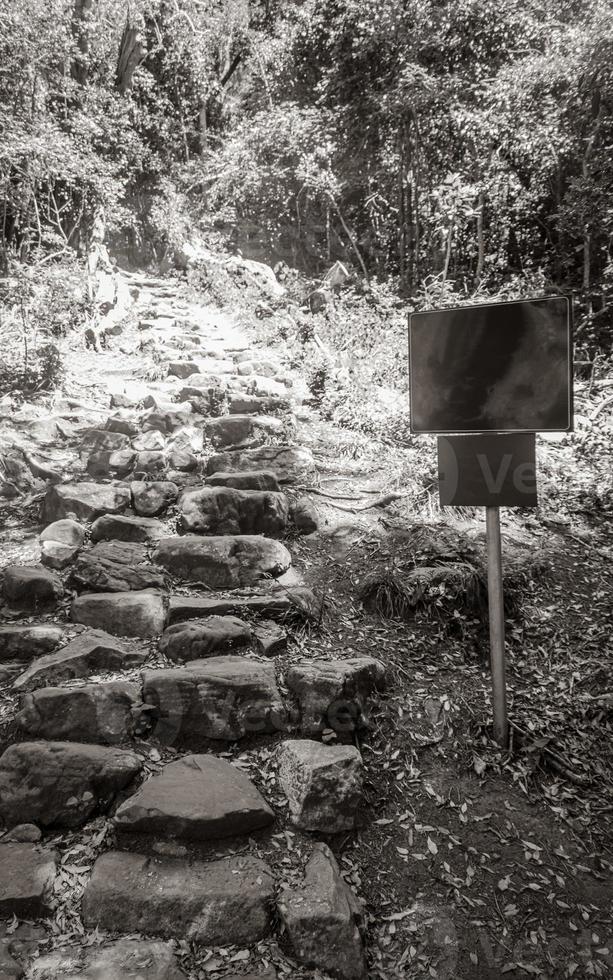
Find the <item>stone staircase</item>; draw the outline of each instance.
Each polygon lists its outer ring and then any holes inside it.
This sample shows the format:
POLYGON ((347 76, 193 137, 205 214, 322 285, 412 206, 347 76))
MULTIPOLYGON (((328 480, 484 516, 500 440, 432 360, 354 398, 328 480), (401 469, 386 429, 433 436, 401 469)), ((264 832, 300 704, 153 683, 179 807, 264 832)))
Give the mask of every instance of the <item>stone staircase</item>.
MULTIPOLYGON (((316 472, 312 454, 293 443, 292 387, 276 357, 252 346, 247 334, 221 314, 176 300, 173 284, 132 276, 129 284, 140 290, 137 308, 140 350, 163 353, 161 381, 138 379, 139 357, 127 361, 135 376, 99 377, 99 393, 109 406, 96 425, 78 428, 78 444, 68 479, 49 480, 41 509, 40 562, 6 567, 2 587, 8 617, 0 628, 0 663, 16 700, 10 743, 0 758, 0 917, 43 920, 53 914, 57 834, 77 831, 103 816, 113 824, 84 882, 80 919, 85 930, 101 930, 105 942, 52 950, 36 958, 14 956, 10 938, 0 939, 0 977, 176 980, 190 975, 169 940, 209 947, 251 948, 277 933, 290 965, 282 976, 367 978, 363 906, 342 877, 329 843, 355 830, 364 770, 356 736, 367 721, 370 698, 385 685, 385 666, 375 658, 325 659, 287 655, 293 630, 320 618, 320 602, 292 567, 291 539, 318 529, 314 504, 291 488, 316 472), (291 825, 309 835, 302 880, 287 879, 261 855, 267 835, 291 825), (265 782, 250 777, 231 754, 237 745, 269 745, 287 810, 267 801, 265 782)), ((257 975, 263 980, 277 976, 270 969, 257 975)))

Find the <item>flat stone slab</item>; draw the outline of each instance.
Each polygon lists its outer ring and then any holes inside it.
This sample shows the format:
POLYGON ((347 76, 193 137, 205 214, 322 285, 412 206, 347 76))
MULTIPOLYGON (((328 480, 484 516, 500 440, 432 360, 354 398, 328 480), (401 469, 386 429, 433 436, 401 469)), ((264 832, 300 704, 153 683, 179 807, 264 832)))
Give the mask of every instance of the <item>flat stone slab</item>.
POLYGON ((128 487, 88 482, 63 484, 49 488, 43 502, 42 513, 43 522, 48 523, 61 519, 68 518, 89 522, 106 513, 119 513, 130 506, 130 493, 128 487))
POLYGON ((287 398, 275 396, 264 396, 250 395, 243 393, 234 393, 230 392, 228 396, 228 410, 230 414, 251 414, 260 415, 278 411, 288 411, 290 408, 290 402, 287 398))
POLYGON ((9 827, 25 822, 35 823, 42 827, 63 827, 72 828, 82 826, 94 813, 107 811, 117 792, 127 787, 141 769, 143 762, 131 751, 77 743, 35 741, 16 744, 9 747, 0 758, 0 815, 9 827))
MULTIPOLYGON (((271 619, 283 621, 303 613, 303 605, 300 601, 300 594, 294 589, 280 589, 264 594, 239 594, 214 598, 193 596, 171 596, 169 603, 168 618, 169 625, 186 620, 213 615, 235 614, 239 616, 247 614, 261 616, 271 619)), ((309 595, 315 605, 315 596, 309 595)))
POLYGON ((189 755, 175 762, 171 762, 145 782, 136 793, 120 806, 115 816, 117 831, 158 836, 165 840, 169 837, 183 840, 204 841, 250 834, 271 825, 275 818, 273 812, 247 775, 228 762, 211 755, 189 755))
POLYGON ((227 487, 206 487, 201 489, 185 491, 178 502, 182 529, 188 532, 211 535, 247 535, 260 534, 276 537, 282 536, 287 528, 289 516, 289 503, 285 494, 272 491, 243 490, 227 487))
POLYGON ((286 929, 295 959, 307 967, 318 968, 342 980, 367 980, 367 972, 360 929, 363 922, 363 914, 360 904, 349 886, 341 876, 338 865, 329 848, 324 844, 316 844, 306 868, 302 887, 282 891, 278 903, 279 912, 286 929))
POLYGON ((49 625, 29 626, 6 625, 8 626, 0 626, 0 661, 17 660, 27 660, 47 654, 56 649, 62 641, 64 633, 61 628, 49 625))
POLYGON ((25 695, 21 709, 14 720, 19 728, 31 737, 111 745, 117 745, 131 740, 134 728, 134 715, 133 710, 140 701, 140 685, 132 682, 118 680, 70 688, 47 687, 25 695))
POLYGON ((154 731, 155 738, 166 744, 195 737, 233 741, 244 737, 286 730, 287 712, 277 685, 274 666, 270 661, 231 656, 221 656, 192 662, 181 668, 168 668, 143 671, 143 700, 154 707, 157 720, 154 731))
POLYGON ((195 619, 169 626, 162 635, 159 645, 160 651, 172 661, 193 661, 219 653, 250 645, 252 638, 251 627, 241 619, 231 616, 212 616, 205 619, 195 619))
POLYGON ((118 540, 101 541, 92 548, 81 553, 72 570, 70 582, 78 590, 90 590, 96 592, 122 592, 164 588, 166 583, 164 572, 149 562, 146 547, 142 544, 118 540))
POLYGON ((91 674, 132 668, 140 665, 146 658, 146 653, 130 651, 113 637, 101 630, 88 630, 77 637, 59 651, 41 657, 16 678, 13 687, 18 690, 26 691, 72 679, 91 676, 91 674))
POLYGON ((71 617, 74 622, 97 628, 105 627, 115 635, 133 637, 149 637, 161 633, 164 627, 166 614, 164 596, 158 592, 141 592, 109 593, 90 593, 78 597, 72 602, 71 617))
POLYGON ((58 856, 53 852, 31 843, 0 843, 0 917, 37 918, 47 915, 51 911, 54 880, 58 856))
POLYGON ((114 851, 104 854, 97 860, 83 898, 82 915, 86 927, 111 931, 134 932, 171 938, 177 937, 206 946, 251 945, 266 937, 271 929, 271 905, 274 894, 274 881, 269 867, 261 860, 248 856, 236 856, 206 863, 173 858, 151 858, 131 853, 114 851))
POLYGON ((355 746, 343 745, 327 745, 309 740, 297 740, 284 743, 279 752, 279 776, 282 788, 288 798, 292 823, 304 830, 331 834, 349 831, 355 827, 357 809, 362 798, 362 760, 360 752, 355 746))
POLYGON ((63 595, 63 586, 61 580, 56 573, 41 566, 25 566, 13 565, 4 568, 4 582, 3 589, 6 600, 11 604, 26 609, 35 609, 56 604, 58 599, 63 595))
POLYGON ((385 683, 386 671, 384 665, 376 659, 368 657, 358 657, 342 660, 302 661, 290 667, 285 678, 288 687, 298 699, 301 715, 301 731, 305 734, 316 736, 325 728, 331 728, 340 735, 349 736, 355 731, 368 726, 368 699, 378 689, 382 689, 385 683))
POLYGON ((79 948, 70 947, 45 954, 36 959, 30 968, 31 980, 58 980, 61 976, 65 980, 185 980, 185 974, 180 968, 171 946, 161 941, 126 939, 122 939, 101 947, 79 948))
POLYGON ((135 517, 122 515, 104 515, 96 520, 92 526, 91 533, 93 542, 108 541, 119 541, 145 544, 158 541, 167 533, 163 524, 156 519, 139 516, 135 517))
POLYGON ((201 582, 209 588, 236 588, 246 585, 251 585, 264 578, 277 578, 291 566, 291 555, 281 542, 256 535, 232 535, 201 537, 194 534, 179 537, 163 538, 153 556, 155 562, 183 580, 201 582))
POLYGON ((214 449, 239 448, 244 449, 260 446, 271 436, 282 436, 284 429, 284 424, 282 420, 273 416, 258 416, 250 414, 234 414, 206 420, 203 427, 204 434, 214 449))
POLYGON ((265 469, 274 472, 280 483, 301 482, 315 471, 315 464, 313 456, 309 450, 285 445, 278 445, 221 453, 210 458, 207 463, 207 476, 219 472, 241 472, 265 469))
POLYGON ((279 483, 275 474, 271 471, 261 470, 257 471, 247 471, 242 473, 218 472, 206 477, 204 482, 208 486, 218 487, 223 486, 241 490, 280 491, 279 483))

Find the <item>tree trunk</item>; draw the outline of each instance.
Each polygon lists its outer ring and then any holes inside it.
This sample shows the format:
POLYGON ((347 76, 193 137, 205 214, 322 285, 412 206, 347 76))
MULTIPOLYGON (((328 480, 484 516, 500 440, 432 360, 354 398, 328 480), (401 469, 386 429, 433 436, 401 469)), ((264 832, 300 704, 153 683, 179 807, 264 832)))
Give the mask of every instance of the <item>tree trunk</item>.
POLYGON ((78 53, 71 64, 71 75, 81 86, 86 83, 88 74, 89 38, 89 26, 87 22, 90 16, 94 0, 76 0, 73 11, 72 24, 72 33, 77 45, 78 53))
POLYGON ((482 275, 483 274, 485 249, 484 244, 484 206, 485 200, 484 193, 482 190, 479 194, 477 217, 477 228, 478 250, 477 266, 475 276, 475 282, 478 287, 482 275))
POLYGON ((136 69, 146 56, 147 51, 139 28, 131 26, 128 18, 124 29, 120 43, 116 73, 116 87, 123 95, 131 89, 134 73, 136 69))

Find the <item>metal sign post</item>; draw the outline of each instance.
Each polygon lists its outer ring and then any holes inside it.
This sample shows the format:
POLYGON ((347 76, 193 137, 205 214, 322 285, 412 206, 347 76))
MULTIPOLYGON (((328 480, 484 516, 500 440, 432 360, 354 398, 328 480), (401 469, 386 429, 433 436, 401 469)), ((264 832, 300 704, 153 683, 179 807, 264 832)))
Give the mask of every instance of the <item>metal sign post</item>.
POLYGON ((495 738, 502 748, 507 748, 509 739, 506 686, 505 627, 500 525, 500 509, 495 506, 487 506, 486 511, 488 596, 490 644, 490 657, 492 681, 492 700, 495 738))

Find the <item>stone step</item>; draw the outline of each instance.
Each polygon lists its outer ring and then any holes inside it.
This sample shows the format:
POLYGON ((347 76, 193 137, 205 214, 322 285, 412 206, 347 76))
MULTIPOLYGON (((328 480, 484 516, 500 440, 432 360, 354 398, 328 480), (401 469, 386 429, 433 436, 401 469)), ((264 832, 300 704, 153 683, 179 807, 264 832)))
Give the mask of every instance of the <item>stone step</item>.
POLYGON ((141 704, 140 684, 128 681, 117 680, 72 688, 46 687, 25 695, 21 708, 15 719, 17 726, 29 736, 44 739, 115 745, 127 742, 132 738, 137 718, 136 707, 141 704))
POLYGON ((82 916, 86 928, 183 939, 206 946, 233 945, 244 946, 258 942, 267 936, 271 927, 271 907, 274 895, 274 881, 270 869, 262 860, 249 856, 235 856, 208 863, 171 858, 151 858, 132 853, 113 851, 103 855, 97 860, 83 897, 82 916))
POLYGON ((56 649, 63 640, 64 632, 59 626, 42 624, 44 625, 12 625, 0 626, 0 662, 11 660, 27 660, 47 654, 56 649))
POLYGON ((73 980, 139 980, 185 980, 186 975, 180 968, 171 946, 161 941, 126 939, 121 939, 101 946, 75 948, 69 947, 44 954, 36 959, 30 968, 30 980, 56 980, 61 977, 73 980))
POLYGON ((162 538, 153 556, 154 561, 178 577, 187 581, 201 582, 209 589, 230 589, 253 584, 262 579, 277 578, 291 566, 291 554, 279 541, 254 535, 230 535, 202 537, 195 535, 162 538))
MULTIPOLYGON (((0 843, 0 916, 8 918, 15 916, 20 919, 34 919, 48 915, 52 911, 53 901, 53 886, 56 873, 57 854, 53 851, 31 843, 0 843)), ((0 976, 2 968, 0 959, 0 976)))
POLYGON ((283 435, 285 425, 284 421, 274 416, 258 416, 251 414, 232 414, 226 416, 205 420, 203 431, 205 436, 210 442, 214 449, 226 449, 251 448, 262 445, 271 437, 279 437, 283 435))
POLYGON ((17 678, 14 683, 14 688, 19 691, 25 691, 103 672, 130 669, 141 665, 148 655, 144 652, 130 650, 103 630, 88 630, 77 637, 63 648, 54 653, 42 656, 17 678))
POLYGON ((133 543, 151 543, 160 540, 167 532, 161 521, 141 516, 105 515, 94 521, 91 530, 92 540, 96 542, 105 541, 123 541, 133 543))
POLYGON ((292 823, 303 830, 331 834, 352 831, 355 827, 357 810, 362 798, 362 759, 358 748, 350 745, 327 745, 309 740, 297 740, 284 743, 278 753, 280 784, 288 799, 292 823))
POLYGON ((108 811, 117 793, 127 787, 142 768, 142 761, 132 751, 77 743, 33 741, 10 745, 0 758, 0 815, 8 827, 24 822, 33 823, 46 828, 73 828, 81 826, 95 813, 108 811))
POLYGON ((166 576, 163 570, 152 565, 148 560, 147 549, 143 544, 119 540, 100 542, 90 549, 81 553, 72 569, 70 577, 70 585, 78 591, 89 590, 96 592, 117 592, 140 591, 148 589, 164 589, 166 585, 166 576))
POLYGON ((164 628, 166 617, 166 601, 161 593, 154 591, 107 593, 89 593, 78 597, 72 602, 71 617, 73 621, 96 629, 104 627, 117 636, 146 638, 160 634, 164 628))
POLYGON ((191 841, 206 841, 250 834, 272 825, 274 813, 249 778, 235 766, 212 755, 189 755, 177 761, 169 763, 158 773, 146 781, 137 792, 120 806, 115 816, 115 824, 119 832, 191 841))
POLYGON ((234 656, 221 656, 193 662, 184 667, 143 671, 143 702, 153 707, 155 719, 153 737, 165 744, 173 744, 200 738, 228 741, 286 730, 287 724, 287 712, 277 685, 274 666, 270 661, 234 656))
POLYGON ((368 726, 368 701, 373 694, 384 687, 386 678, 386 669, 381 661, 368 657, 356 657, 343 660, 300 661, 288 669, 285 680, 288 687, 298 700, 300 709, 300 726, 303 734, 315 737, 329 727, 343 737, 352 737, 354 732, 368 726))
POLYGON ((219 472, 205 478, 205 485, 215 487, 228 487, 239 490, 279 491, 280 487, 276 475, 271 471, 262 470, 258 471, 248 471, 241 473, 229 473, 219 472))
POLYGON ((264 446, 252 449, 238 450, 214 455, 207 462, 206 474, 211 476, 217 472, 243 472, 263 469, 273 471, 280 483, 302 482, 312 478, 315 472, 315 464, 313 456, 309 450, 286 445, 264 446))
POLYGON ((261 534, 273 537, 280 537, 286 532, 289 518, 289 502, 285 494, 273 491, 238 489, 227 487, 206 487, 195 490, 186 490, 180 498, 179 507, 181 526, 186 532, 215 535, 245 535, 261 534))
POLYGON ((42 517, 45 524, 65 518, 73 518, 79 521, 91 522, 104 514, 120 513, 128 508, 131 502, 130 492, 127 486, 84 482, 82 483, 67 483, 52 487, 46 493, 42 507, 42 517))
POLYGON ((64 589, 61 580, 57 574, 41 565, 33 566, 11 565, 4 568, 3 594, 9 605, 21 609, 33 611, 53 607, 63 595, 64 589))
POLYGON ((190 661, 202 659, 216 654, 251 645, 253 637, 251 627, 241 619, 231 616, 212 616, 207 618, 190 620, 169 626, 164 632, 159 643, 160 650, 170 661, 190 661))
POLYGON ((243 591, 233 594, 213 598, 209 597, 176 595, 169 597, 168 621, 169 625, 191 619, 215 615, 261 616, 281 622, 295 618, 304 618, 309 619, 318 614, 319 603, 315 596, 306 586, 296 587, 276 587, 273 581, 267 593, 251 593, 247 594, 243 591))
POLYGON ((134 481, 130 485, 133 507, 138 516, 152 518, 164 512, 176 502, 179 494, 179 489, 175 483, 168 481, 134 481))

